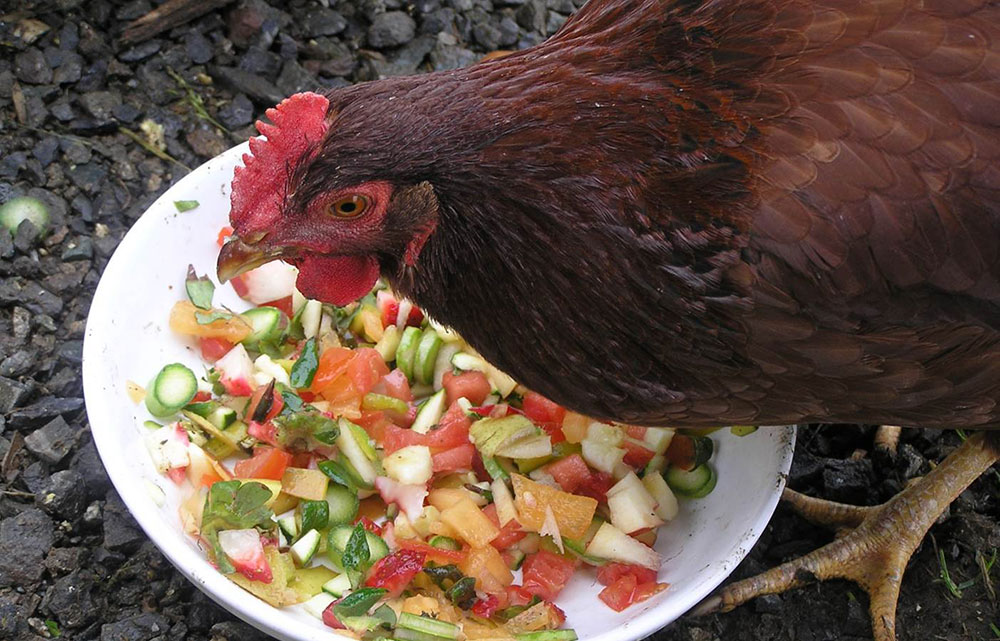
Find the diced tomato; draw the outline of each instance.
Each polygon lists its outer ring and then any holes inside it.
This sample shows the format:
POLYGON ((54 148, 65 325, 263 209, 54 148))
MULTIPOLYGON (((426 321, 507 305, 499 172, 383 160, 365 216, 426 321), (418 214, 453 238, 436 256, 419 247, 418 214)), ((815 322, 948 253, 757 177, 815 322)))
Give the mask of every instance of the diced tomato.
POLYGON ((217 244, 221 247, 234 233, 234 229, 230 226, 223 226, 219 231, 217 237, 217 244))
POLYGON ((467 550, 452 550, 431 546, 417 539, 409 539, 400 538, 396 540, 396 546, 402 550, 410 550, 422 553, 426 556, 427 560, 443 564, 456 563, 463 561, 468 555, 467 550))
POLYGON ((262 303, 261 306, 269 306, 278 309, 290 318, 294 316, 293 307, 293 301, 292 296, 289 296, 269 302, 262 303))
POLYGON ((637 440, 644 440, 646 432, 646 428, 642 426, 628 425, 625 427, 626 435, 637 440))
POLYGON ((523 573, 522 587, 531 593, 538 596, 547 601, 551 601, 555 599, 568 582, 575 570, 575 563, 571 560, 545 550, 527 556, 522 567, 523 573))
POLYGON ((245 299, 249 292, 249 288, 246 283, 245 274, 242 274, 233 278, 229 281, 236 294, 241 298, 245 299))
POLYGON ((527 536, 527 534, 516 520, 512 520, 502 527, 500 525, 495 504, 492 503, 483 508, 483 512, 500 531, 498 535, 490 542, 494 547, 501 551, 509 548, 519 541, 527 536))
POLYGON ((624 576, 631 575, 635 577, 637 583, 642 583, 655 582, 657 577, 656 571, 638 565, 612 562, 604 565, 599 568, 597 572, 598 581, 603 585, 608 586, 624 576))
POLYGON ((521 586, 512 585, 507 587, 506 591, 507 603, 508 606, 524 606, 531 602, 534 596, 531 592, 521 586))
POLYGON ((254 421, 250 421, 248 425, 248 435, 263 443, 267 443, 273 446, 277 446, 277 430, 275 425, 271 422, 261 423, 254 421))
POLYGON ((450 405, 464 396, 472 405, 479 405, 484 402, 491 392, 491 385, 488 379, 482 372, 472 371, 465 372, 455 375, 446 370, 442 378, 442 385, 446 391, 447 401, 450 405))
POLYGON ((369 392, 389 371, 384 361, 377 351, 372 348, 359 348, 354 351, 354 357, 347 366, 348 375, 353 383, 357 395, 363 396, 369 392))
POLYGON ((592 471, 589 479, 581 483, 573 493, 591 497, 603 503, 607 503, 607 492, 614 484, 614 480, 611 475, 598 471, 592 471))
POLYGON ((412 579, 422 570, 426 557, 425 553, 415 550, 402 549, 377 561, 371 569, 365 583, 367 587, 384 588, 389 591, 389 596, 398 596, 409 584, 412 579))
MULTIPOLYGON (((398 317, 399 307, 399 301, 393 296, 384 290, 380 290, 376 296, 376 306, 380 310, 383 324, 383 326, 396 325, 398 317)), ((415 304, 410 311, 405 325, 419 327, 423 320, 423 313, 415 304)))
POLYGON ((383 532, 383 528, 366 516, 362 516, 356 520, 356 523, 361 523, 365 530, 377 535, 381 536, 383 532))
POLYGON ((626 450, 623 462, 634 469, 639 470, 643 469, 655 455, 653 451, 637 444, 626 438, 623 442, 623 446, 626 450))
POLYGON ((266 446, 258 446, 254 451, 252 458, 240 461, 235 464, 233 472, 236 478, 257 478, 277 480, 281 480, 285 470, 291 462, 292 455, 277 448, 266 446))
POLYGON ((384 437, 382 443, 385 455, 389 455, 399 449, 412 445, 426 445, 426 436, 413 431, 409 429, 403 429, 391 424, 384 425, 384 437))
POLYGON ((199 337, 199 346, 203 359, 209 361, 214 362, 229 352, 234 346, 234 344, 226 340, 219 338, 199 337))
POLYGON ((667 584, 652 582, 638 583, 634 574, 629 573, 622 576, 602 590, 598 595, 600 599, 615 611, 620 612, 632 605, 645 600, 666 588, 667 584))
POLYGON ((187 472, 186 474, 187 467, 180 467, 170 468, 166 470, 166 474, 176 485, 181 485, 187 477, 187 472))
POLYGON ((545 469, 556 481, 564 491, 572 493, 579 487, 591 479, 592 472, 580 454, 573 453, 547 465, 545 469))
POLYGON ((384 442, 386 428, 390 423, 384 412, 380 411, 362 411, 360 417, 354 420, 354 422, 364 428, 366 432, 375 442, 380 444, 384 442))
POLYGON ((496 595, 486 595, 485 597, 477 600, 471 609, 472 613, 484 619, 488 619, 493 616, 493 615, 499 607, 500 601, 496 595))
POLYGON ((471 421, 465 414, 463 409, 456 403, 452 404, 440 420, 437 428, 428 432, 426 445, 435 449, 448 449, 469 443, 469 429, 471 425, 471 421))
POLYGON ((398 368, 393 370, 382 378, 381 382, 385 388, 384 394, 408 402, 413 399, 408 380, 405 374, 398 368))
POLYGON ((493 479, 486 469, 481 456, 477 449, 473 454, 472 469, 479 481, 492 481, 493 479))
POLYGON ((567 411, 557 404, 534 392, 527 392, 524 396, 522 402, 522 410, 526 416, 550 435, 553 443, 564 441, 565 437, 561 427, 567 411))
POLYGON ((337 599, 329 604, 322 613, 322 620, 325 625, 334 629, 346 629, 346 626, 343 625, 336 616, 334 609, 336 605, 344 599, 337 599))
POLYGON ((197 403, 211 400, 212 396, 209 392, 202 391, 198 391, 189 403, 197 403))
POLYGON ((312 453, 308 452, 301 452, 292 455, 292 458, 289 464, 289 467, 308 469, 312 461, 313 457, 312 453))
POLYGON ((316 373, 309 389, 315 393, 322 393, 323 389, 331 384, 338 378, 347 371, 348 366, 354 354, 349 348, 334 347, 324 350, 320 357, 316 373))
POLYGON ((452 472, 460 470, 470 470, 472 466, 473 457, 476 451, 475 446, 471 443, 467 443, 453 448, 432 454, 432 466, 433 472, 437 473, 452 472))

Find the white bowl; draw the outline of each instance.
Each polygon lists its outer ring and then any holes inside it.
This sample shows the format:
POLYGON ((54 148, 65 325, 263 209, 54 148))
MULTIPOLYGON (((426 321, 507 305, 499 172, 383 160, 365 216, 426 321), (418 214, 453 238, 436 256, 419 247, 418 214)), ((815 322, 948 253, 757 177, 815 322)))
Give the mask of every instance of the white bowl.
MULTIPOLYGON (((127 234, 107 266, 94 297, 88 321, 83 356, 84 387, 88 414, 96 445, 116 489, 146 534, 178 569, 208 595, 241 619, 276 637, 290 641, 331 639, 334 632, 297 607, 278 610, 244 591, 215 570, 193 540, 182 532, 177 512, 181 494, 175 485, 155 471, 141 437, 146 408, 132 403, 125 392, 127 379, 144 384, 166 363, 180 361, 202 372, 201 360, 193 345, 170 333, 167 323, 170 307, 183 296, 187 264, 214 276, 217 231, 228 222, 230 180, 246 146, 233 148, 195 170, 157 200, 127 234), (180 214, 173 205, 175 200, 198 200, 199 207, 180 214), (166 499, 158 506, 149 484, 158 485, 166 499)), ((758 539, 776 506, 791 460, 795 432, 790 428, 767 428, 740 439, 723 430, 717 433, 715 463, 719 476, 717 488, 704 500, 683 502, 679 517, 662 530, 655 548, 666 558, 658 578, 672 586, 644 603, 616 614, 597 599, 600 587, 593 572, 579 572, 557 601, 567 614, 567 625, 574 627, 581 638, 588 641, 631 641, 643 638, 670 623, 706 596, 729 575, 758 539)), ((228 286, 217 289, 216 301, 237 309, 247 307, 228 286)))

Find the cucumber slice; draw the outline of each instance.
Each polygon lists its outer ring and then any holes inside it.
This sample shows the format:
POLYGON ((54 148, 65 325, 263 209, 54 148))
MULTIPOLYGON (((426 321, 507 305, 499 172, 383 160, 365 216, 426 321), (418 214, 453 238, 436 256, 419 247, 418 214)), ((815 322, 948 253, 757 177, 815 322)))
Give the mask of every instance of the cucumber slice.
POLYGON ((442 389, 430 396, 420 408, 411 427, 412 431, 422 434, 426 434, 430 428, 438 423, 445 410, 446 400, 446 392, 442 389))
POLYGON ((321 592, 303 603, 303 609, 311 615, 322 620, 323 613, 335 599, 332 595, 321 592))
MULTIPOLYGON (((344 551, 355 527, 348 525, 341 525, 331 528, 327 537, 327 554, 329 559, 338 570, 343 570, 341 562, 344 551)), ((378 536, 366 530, 365 534, 370 556, 369 562, 373 564, 378 560, 388 555, 389 549, 385 541, 378 536)))
POLYGON ((715 469, 706 462, 689 471, 673 466, 669 468, 664 475, 667 485, 678 495, 688 498, 701 498, 708 495, 715 487, 717 480, 715 469))
POLYGON ((431 618, 412 614, 407 612, 402 612, 399 616, 396 628, 397 639, 402 638, 397 635, 401 630, 408 630, 446 639, 457 639, 461 631, 460 627, 452 623, 431 618))
POLYGON ((369 461, 377 461, 377 453, 366 431, 361 426, 349 421, 346 421, 348 429, 362 453, 367 457, 369 461))
POLYGON ((411 382, 414 380, 413 371, 417 348, 421 337, 421 329, 414 327, 407 327, 403 332, 398 345, 395 358, 397 367, 402 370, 407 377, 411 382))
POLYGON ((290 551, 292 557, 296 564, 300 567, 306 566, 315 554, 320 544, 320 533, 314 529, 310 529, 301 536, 298 541, 291 546, 290 551))
POLYGON ((343 486, 330 484, 327 491, 326 502, 328 505, 329 525, 342 525, 352 523, 357 514, 359 507, 359 500, 356 493, 343 486))
POLYGON ((376 344, 374 348, 387 363, 394 360, 401 338, 402 333, 395 325, 391 325, 385 328, 382 338, 376 344))
POLYGON ((362 409, 372 411, 390 411, 405 415, 409 411, 409 406, 405 401, 386 395, 374 393, 367 393, 362 400, 362 409))
POLYGON ((435 390, 441 389, 445 372, 450 372, 453 368, 451 361, 454 355, 458 353, 461 349, 458 343, 451 342, 447 342, 441 346, 435 359, 434 372, 432 383, 435 390))
POLYGON ((414 377, 422 384, 432 384, 434 380, 436 358, 442 344, 442 340, 432 328, 428 328, 423 333, 417 346, 414 359, 413 368, 414 377))
POLYGON ((510 558, 509 567, 511 571, 516 571, 520 569, 527 555, 522 551, 516 548, 512 548, 506 551, 510 558))
POLYGON ((295 540, 299 530, 297 520, 293 514, 289 516, 278 519, 278 526, 280 530, 290 542, 295 540))
POLYGON ((700 465, 707 462, 713 454, 714 446, 712 439, 706 436, 694 436, 686 434, 675 434, 664 454, 672 467, 677 467, 687 471, 691 471, 700 465))
POLYGON ((435 535, 427 542, 433 547, 443 549, 456 551, 461 550, 461 545, 454 539, 450 537, 439 535, 435 535))
POLYGON ((250 334, 240 342, 251 348, 264 342, 277 343, 281 340, 289 324, 287 316, 280 310, 274 307, 262 306, 248 310, 240 315, 251 325, 252 330, 250 334))
POLYGON ((485 469, 492 479, 508 479, 509 475, 505 469, 500 466, 494 458, 485 456, 482 458, 485 469))
POLYGON ((301 311, 300 320, 302 327, 304 338, 308 339, 317 336, 319 332, 322 316, 322 302, 309 299, 305 304, 301 311))
POLYGON ((183 364, 173 363, 165 366, 153 379, 147 389, 145 400, 147 408, 152 415, 158 417, 166 417, 174 414, 190 402, 197 392, 197 380, 193 372, 183 364))
POLYGON ((369 458, 369 452, 374 452, 366 434, 362 428, 341 417, 339 421, 340 433, 337 438, 336 444, 364 483, 371 487, 378 473, 372 462, 373 458, 369 458), (355 435, 355 429, 365 434, 363 440, 355 435))
POLYGON ((339 598, 350 592, 352 588, 350 578, 347 574, 341 574, 326 582, 322 587, 322 590, 326 593, 339 598))

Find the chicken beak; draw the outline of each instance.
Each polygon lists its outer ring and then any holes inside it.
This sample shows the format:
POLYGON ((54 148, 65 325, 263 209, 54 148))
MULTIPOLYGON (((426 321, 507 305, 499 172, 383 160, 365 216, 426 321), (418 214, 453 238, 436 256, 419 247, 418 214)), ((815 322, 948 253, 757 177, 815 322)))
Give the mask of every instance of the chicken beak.
POLYGON ((217 275, 221 284, 259 266, 282 257, 281 249, 263 247, 258 244, 246 242, 234 235, 229 242, 222 246, 217 263, 217 275))

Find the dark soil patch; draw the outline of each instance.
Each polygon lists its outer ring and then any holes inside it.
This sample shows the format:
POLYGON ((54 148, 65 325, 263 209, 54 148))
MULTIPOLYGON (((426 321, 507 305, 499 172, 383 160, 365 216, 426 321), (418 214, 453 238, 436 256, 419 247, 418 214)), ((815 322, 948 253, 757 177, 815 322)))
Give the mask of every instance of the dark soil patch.
MULTIPOLYGON (((494 48, 526 48, 553 33, 583 0, 342 0, 338 2, 242 0, 134 46, 118 44, 124 25, 161 1, 54 0, 4 4, 0 29, 0 201, 28 194, 48 202, 53 221, 43 240, 25 225, 14 234, 0 233, 0 621, 0 639, 15 641, 48 638, 112 641, 258 639, 264 636, 236 621, 180 576, 142 535, 110 486, 92 443, 82 405, 80 363, 85 317, 102 269, 127 229, 156 197, 193 167, 252 134, 251 121, 290 92, 469 64, 494 48)), ((957 599, 939 579, 939 560, 930 540, 919 550, 907 573, 899 608, 900 640, 994 640, 1000 618, 975 559, 1000 547, 1000 476, 989 473, 958 499, 933 533, 956 583, 970 582, 957 599)), ((850 461, 855 450, 870 450, 872 430, 848 426, 802 429, 791 486, 814 495, 872 503, 884 500, 956 445, 957 435, 908 431, 897 462, 850 461)), ((865 596, 855 585, 832 583, 759 600, 727 615, 682 622, 656 635, 659 640, 793 640, 870 638, 865 596)), ((831 536, 780 509, 763 537, 734 576, 746 576, 826 542, 831 536)), ((991 579, 1000 585, 1000 564, 991 579)))

